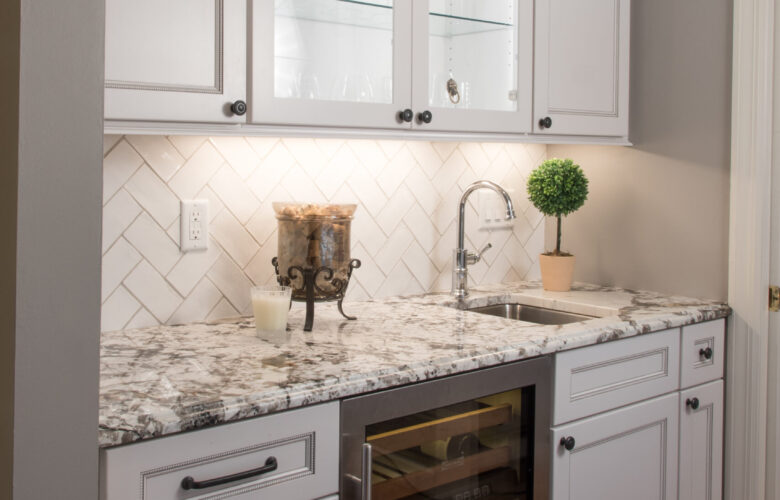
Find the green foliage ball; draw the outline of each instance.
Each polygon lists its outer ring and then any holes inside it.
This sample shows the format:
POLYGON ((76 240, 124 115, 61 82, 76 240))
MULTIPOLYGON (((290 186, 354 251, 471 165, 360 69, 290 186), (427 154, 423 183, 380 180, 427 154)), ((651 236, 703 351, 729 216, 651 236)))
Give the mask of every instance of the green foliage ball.
POLYGON ((560 159, 554 158, 545 161, 530 174, 527 183, 527 191, 531 202, 539 211, 548 216, 563 216, 573 212, 580 208, 588 198, 588 181, 579 165, 574 164, 571 159, 560 159))

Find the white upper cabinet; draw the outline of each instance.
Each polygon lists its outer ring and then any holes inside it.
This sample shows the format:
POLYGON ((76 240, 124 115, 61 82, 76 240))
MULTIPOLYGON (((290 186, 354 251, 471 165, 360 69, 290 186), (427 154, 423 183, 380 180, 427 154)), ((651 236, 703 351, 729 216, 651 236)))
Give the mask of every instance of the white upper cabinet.
POLYGON ((415 113, 414 128, 436 131, 509 132, 531 132, 531 111, 533 48, 533 0, 415 0, 413 21, 413 109, 415 113))
POLYGON ((105 74, 105 115, 106 119, 158 121, 199 122, 245 122, 247 117, 234 114, 230 107, 235 101, 246 101, 246 2, 237 0, 106 0, 105 74))
POLYGON ((251 5, 252 44, 251 73, 252 77, 251 122, 263 124, 356 127, 395 129, 411 127, 411 110, 404 119, 403 112, 411 106, 411 20, 412 0, 254 0, 251 5))
POLYGON ((566 135, 577 141, 625 142, 628 134, 628 99, 630 0, 333 0, 106 0, 106 73, 105 118, 119 121, 187 123, 233 123, 279 127, 343 128, 372 130, 379 135, 403 131, 460 134, 566 135))
POLYGON ((534 119, 534 132, 540 134, 611 136, 628 136, 630 0, 537 0, 535 18, 534 119))

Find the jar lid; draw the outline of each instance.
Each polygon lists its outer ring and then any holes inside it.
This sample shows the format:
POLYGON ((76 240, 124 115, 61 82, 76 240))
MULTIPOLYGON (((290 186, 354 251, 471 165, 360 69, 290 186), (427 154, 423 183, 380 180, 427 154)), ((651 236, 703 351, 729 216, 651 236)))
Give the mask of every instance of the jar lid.
POLYGON ((358 204, 317 204, 301 203, 279 202, 273 202, 272 205, 277 219, 292 220, 347 219, 352 219, 358 204))

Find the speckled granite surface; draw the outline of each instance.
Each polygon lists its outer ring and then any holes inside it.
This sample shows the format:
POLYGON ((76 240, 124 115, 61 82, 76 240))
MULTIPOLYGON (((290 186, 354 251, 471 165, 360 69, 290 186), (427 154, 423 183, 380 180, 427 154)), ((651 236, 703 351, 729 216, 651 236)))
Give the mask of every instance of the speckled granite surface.
POLYGON ((596 316, 593 320, 558 326, 537 325, 465 311, 446 293, 345 304, 346 312, 358 315, 358 321, 347 321, 338 314, 334 303, 317 305, 313 333, 302 332, 304 312, 298 303, 291 312, 288 340, 279 346, 257 338, 251 318, 218 324, 196 324, 106 333, 102 334, 99 445, 104 447, 137 441, 382 389, 598 343, 727 316, 731 310, 722 303, 579 284, 569 293, 543 292, 539 283, 514 283, 473 289, 463 308, 511 301, 596 316))

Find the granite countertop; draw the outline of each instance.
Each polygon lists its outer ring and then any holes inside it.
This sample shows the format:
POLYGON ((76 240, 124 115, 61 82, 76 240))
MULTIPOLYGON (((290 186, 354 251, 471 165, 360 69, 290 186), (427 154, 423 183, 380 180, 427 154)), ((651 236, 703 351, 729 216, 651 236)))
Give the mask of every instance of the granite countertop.
POLYGON ((335 303, 317 304, 313 332, 303 332, 304 310, 296 303, 289 316, 289 339, 279 346, 257 338, 252 318, 209 324, 202 323, 102 333, 99 432, 100 447, 123 444, 355 395, 612 340, 729 316, 730 308, 722 303, 645 292, 578 284, 568 293, 544 292, 536 281, 473 288, 464 304, 443 293, 346 304, 345 311, 359 316, 357 321, 348 321, 339 315, 335 303), (537 325, 457 309, 506 302, 515 302, 595 316, 593 320, 557 326, 537 325))

